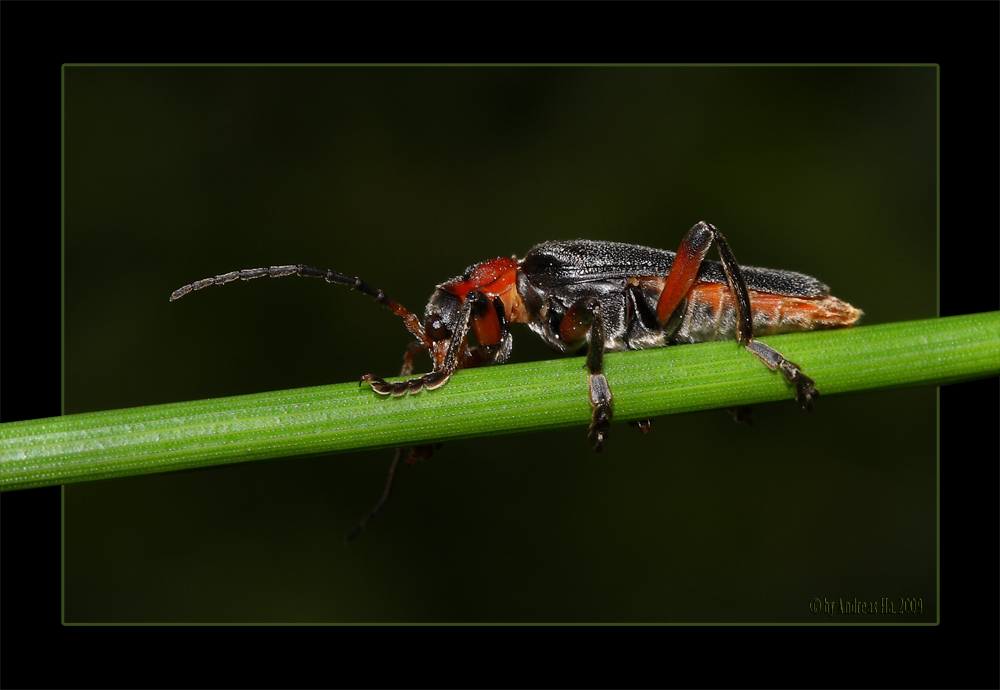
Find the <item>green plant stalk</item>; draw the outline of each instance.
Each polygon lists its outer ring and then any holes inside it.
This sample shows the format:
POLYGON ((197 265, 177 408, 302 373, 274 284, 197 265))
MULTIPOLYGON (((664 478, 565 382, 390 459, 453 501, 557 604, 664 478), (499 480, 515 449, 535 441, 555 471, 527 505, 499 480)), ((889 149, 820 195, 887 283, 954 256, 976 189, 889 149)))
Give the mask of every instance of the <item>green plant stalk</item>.
MULTIPOLYGON (((21 489, 267 459, 416 444, 589 424, 591 413, 584 357, 458 371, 442 389, 399 398, 384 397, 351 383, 0 424, 0 490, 21 489)), ((964 316, 762 338, 799 364, 813 378, 824 397, 840 393, 935 385, 1000 375, 1000 311, 964 316)), ((792 387, 732 341, 606 355, 604 368, 614 395, 614 420, 618 422, 714 408, 741 406, 794 398, 792 387)))

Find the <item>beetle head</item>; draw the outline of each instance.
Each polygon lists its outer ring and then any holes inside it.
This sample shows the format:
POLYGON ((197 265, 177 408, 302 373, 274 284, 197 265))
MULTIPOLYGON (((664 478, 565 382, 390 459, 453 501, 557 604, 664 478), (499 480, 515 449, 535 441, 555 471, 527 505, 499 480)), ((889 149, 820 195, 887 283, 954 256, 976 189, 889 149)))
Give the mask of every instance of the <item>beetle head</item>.
POLYGON ((446 290, 439 287, 431 297, 425 309, 425 315, 423 327, 435 366, 439 367, 443 365, 445 356, 450 345, 463 303, 458 296, 446 290))

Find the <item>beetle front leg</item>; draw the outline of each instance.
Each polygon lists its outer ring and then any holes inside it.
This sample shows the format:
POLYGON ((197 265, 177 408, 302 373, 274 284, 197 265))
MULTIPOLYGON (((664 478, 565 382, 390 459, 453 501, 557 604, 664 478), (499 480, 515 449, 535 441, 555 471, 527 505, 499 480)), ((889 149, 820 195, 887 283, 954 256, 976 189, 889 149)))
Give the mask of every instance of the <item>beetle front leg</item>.
POLYGON ((749 294, 743 274, 730 247, 721 232, 709 223, 699 222, 686 235, 679 248, 657 304, 657 318, 665 327, 679 324, 679 308, 688 296, 695 281, 702 262, 713 241, 717 245, 726 281, 735 299, 737 338, 742 345, 772 370, 780 370, 787 382, 795 387, 796 399, 805 411, 811 411, 813 399, 819 396, 814 380, 803 374, 799 365, 788 360, 774 348, 753 339, 753 313, 749 294))
POLYGON ((589 431, 589 438, 595 451, 600 452, 608 431, 613 414, 612 409, 613 396, 603 371, 603 355, 605 339, 605 328, 599 300, 594 297, 586 297, 578 300, 571 305, 559 326, 561 337, 568 343, 582 342, 589 332, 589 345, 586 359, 586 363, 589 373, 589 391, 592 410, 592 419, 589 431))
MULTIPOLYGON (((401 461, 406 454, 408 464, 412 464, 416 459, 424 460, 429 458, 435 449, 434 445, 421 445, 409 449, 404 447, 396 448, 394 457, 390 467, 387 482, 381 497, 371 511, 354 527, 346 534, 345 543, 352 541, 376 515, 389 500, 401 461)), ((415 341, 410 343, 404 356, 400 376, 407 376, 412 374, 415 356, 428 348, 425 344, 419 341, 415 341)), ((378 380, 388 386, 392 386, 380 379, 378 380)), ((376 379, 373 375, 371 379, 376 379)))
MULTIPOLYGON (((475 310, 484 310, 484 304, 492 308, 492 304, 484 294, 478 291, 471 291, 467 296, 460 312, 441 368, 417 378, 396 382, 387 382, 383 378, 369 374, 361 376, 361 384, 367 383, 379 394, 399 397, 409 393, 417 393, 424 389, 434 390, 444 385, 450 377, 462 364, 462 352, 465 348, 472 315, 475 310)), ((409 349, 407 355, 404 359, 404 366, 413 364, 409 349)), ((420 351, 420 343, 411 346, 413 355, 420 351)))
POLYGON ((408 376, 412 374, 414 366, 414 358, 421 352, 428 350, 427 345, 419 341, 415 341, 410 343, 404 356, 404 362, 401 371, 400 376, 408 376))

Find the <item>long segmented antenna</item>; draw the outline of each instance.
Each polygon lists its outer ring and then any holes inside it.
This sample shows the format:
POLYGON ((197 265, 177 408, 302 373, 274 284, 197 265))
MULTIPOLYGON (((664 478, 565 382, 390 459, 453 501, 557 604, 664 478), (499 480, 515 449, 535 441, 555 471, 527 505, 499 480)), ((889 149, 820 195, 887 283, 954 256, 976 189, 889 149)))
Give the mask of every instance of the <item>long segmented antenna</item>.
POLYGON ((265 268, 243 269, 200 280, 177 289, 170 295, 170 302, 175 301, 190 293, 214 285, 221 285, 238 280, 246 281, 266 277, 277 278, 295 275, 299 276, 324 278, 326 282, 346 285, 371 297, 403 319, 408 330, 419 340, 430 347, 431 343, 419 318, 400 304, 390 298, 381 290, 373 287, 359 278, 345 275, 331 270, 322 270, 302 265, 283 265, 265 268))
MULTIPOLYGON (((239 280, 246 281, 266 277, 277 278, 295 275, 305 277, 316 277, 325 279, 329 283, 336 283, 346 285, 371 297, 403 319, 408 329, 419 341, 411 343, 405 355, 401 375, 406 376, 412 374, 414 357, 434 344, 426 334, 419 318, 400 304, 390 298, 381 290, 373 287, 359 278, 345 275, 331 270, 322 270, 302 265, 283 265, 265 268, 243 269, 200 280, 177 289, 170 295, 170 302, 175 301, 190 293, 214 285, 222 285, 239 280)), ((389 473, 387 484, 378 503, 347 535, 345 542, 353 540, 383 507, 390 497, 400 463, 406 448, 397 448, 389 473)), ((410 462, 419 457, 426 457, 430 452, 430 446, 415 448, 410 457, 410 462)))

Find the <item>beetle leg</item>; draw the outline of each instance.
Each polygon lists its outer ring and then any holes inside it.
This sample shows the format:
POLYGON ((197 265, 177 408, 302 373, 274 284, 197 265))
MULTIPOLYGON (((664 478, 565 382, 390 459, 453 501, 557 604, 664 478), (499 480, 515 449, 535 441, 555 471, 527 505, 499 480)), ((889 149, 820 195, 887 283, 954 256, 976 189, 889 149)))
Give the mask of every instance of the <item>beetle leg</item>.
MULTIPOLYGON (((461 356, 466 346, 468 332, 474 319, 481 316, 492 317, 499 322, 496 328, 497 343, 485 342, 477 345, 476 351, 485 348, 484 353, 491 347, 506 342, 509 350, 509 335, 506 330, 506 324, 503 320, 502 303, 497 304, 498 300, 491 301, 480 291, 471 291, 468 295, 459 316, 441 369, 410 380, 391 383, 373 375, 365 375, 360 382, 368 382, 376 392, 385 395, 401 396, 408 392, 415 393, 425 388, 432 390, 443 385, 454 371, 463 365, 461 356)), ((382 496, 375 506, 346 536, 345 542, 353 540, 381 509, 390 497, 399 465, 407 449, 397 448, 389 473, 389 477, 382 496)), ((423 342, 415 341, 408 346, 400 376, 410 375, 413 370, 415 356, 428 347, 423 342)), ((411 448, 407 458, 407 464, 429 458, 437 446, 427 444, 411 448)), ((488 341, 491 337, 485 334, 492 326, 487 326, 480 337, 488 341)))
POLYGON ((421 352, 426 351, 428 348, 423 342, 415 341, 410 343, 404 356, 404 361, 400 376, 409 376, 413 372, 415 356, 421 352))
POLYGON ((658 330, 663 327, 658 321, 655 313, 647 302, 639 286, 631 283, 625 287, 626 303, 626 321, 630 323, 637 320, 646 330, 658 330))
POLYGON ((811 411, 813 399, 819 395, 814 380, 803 374, 800 367, 787 359, 775 349, 753 338, 752 306, 744 277, 732 251, 721 232, 709 223, 699 222, 686 235, 679 248, 657 304, 657 317, 661 324, 679 323, 679 319, 671 318, 681 308, 695 281, 702 262, 713 241, 717 246, 727 283, 735 298, 737 322, 737 336, 740 343, 772 370, 780 370, 787 382, 795 387, 796 399, 804 410, 811 411))
POLYGON ((754 340, 746 345, 747 349, 772 370, 780 370, 787 382, 796 387, 796 399, 804 411, 811 411, 814 398, 819 397, 819 392, 815 387, 815 381, 802 373, 801 368, 796 364, 788 360, 778 351, 762 342, 754 340))
MULTIPOLYGON (((389 499, 394 485, 396 474, 403 456, 409 449, 401 447, 396 449, 385 488, 381 497, 374 507, 358 524, 349 531, 345 538, 345 543, 353 540, 381 509, 389 499)), ((421 342, 415 341, 410 343, 405 354, 400 376, 406 376, 412 373, 414 365, 415 356, 428 348, 421 342)), ((433 452, 434 446, 427 445, 413 447, 408 454, 407 463, 411 464, 415 459, 428 459, 433 452)))
POLYGON ((355 526, 348 532, 345 538, 345 543, 352 541, 383 507, 390 497, 394 484, 396 473, 399 467, 405 448, 397 448, 389 472, 389 476, 385 488, 381 497, 372 510, 355 526))
POLYGON ((737 317, 737 333, 740 343, 746 345, 752 338, 752 323, 749 296, 742 273, 723 235, 711 224, 699 221, 687 234, 680 245, 658 301, 656 309, 657 318, 661 324, 667 324, 671 317, 691 291, 702 263, 713 241, 717 244, 728 286, 735 296, 737 317))
MULTIPOLYGON (((381 497, 371 511, 354 527, 348 533, 345 538, 345 543, 352 541, 383 507, 390 497, 394 484, 397 471, 402 458, 407 449, 404 446, 396 449, 394 457, 390 467, 389 474, 385 488, 381 497)), ((421 343, 415 341, 408 346, 400 376, 408 375, 412 373, 414 357, 421 351, 427 348, 421 343)), ((424 447, 414 447, 410 453, 410 458, 419 453, 424 447)))
POLYGON ((473 348, 460 368, 502 363, 508 358, 512 345, 512 338, 508 329, 503 302, 499 297, 494 297, 491 302, 484 294, 482 298, 478 298, 471 317, 471 327, 476 337, 477 345, 473 348))
POLYGON ((560 336, 570 345, 581 342, 589 335, 589 345, 586 358, 586 363, 589 373, 589 390, 592 409, 592 419, 589 432, 589 438, 595 451, 600 452, 612 418, 612 394, 603 371, 603 354, 605 339, 605 328, 599 300, 594 297, 585 297, 578 300, 571 305, 559 326, 560 336))
POLYGON ((369 374, 362 376, 360 383, 367 383, 379 394, 399 397, 409 393, 417 393, 424 389, 433 390, 443 386, 454 372, 463 365, 461 356, 466 349, 468 332, 474 310, 484 308, 484 304, 492 309, 492 302, 480 291, 471 291, 467 296, 460 312, 441 368, 419 377, 404 381, 388 382, 380 377, 369 374))

